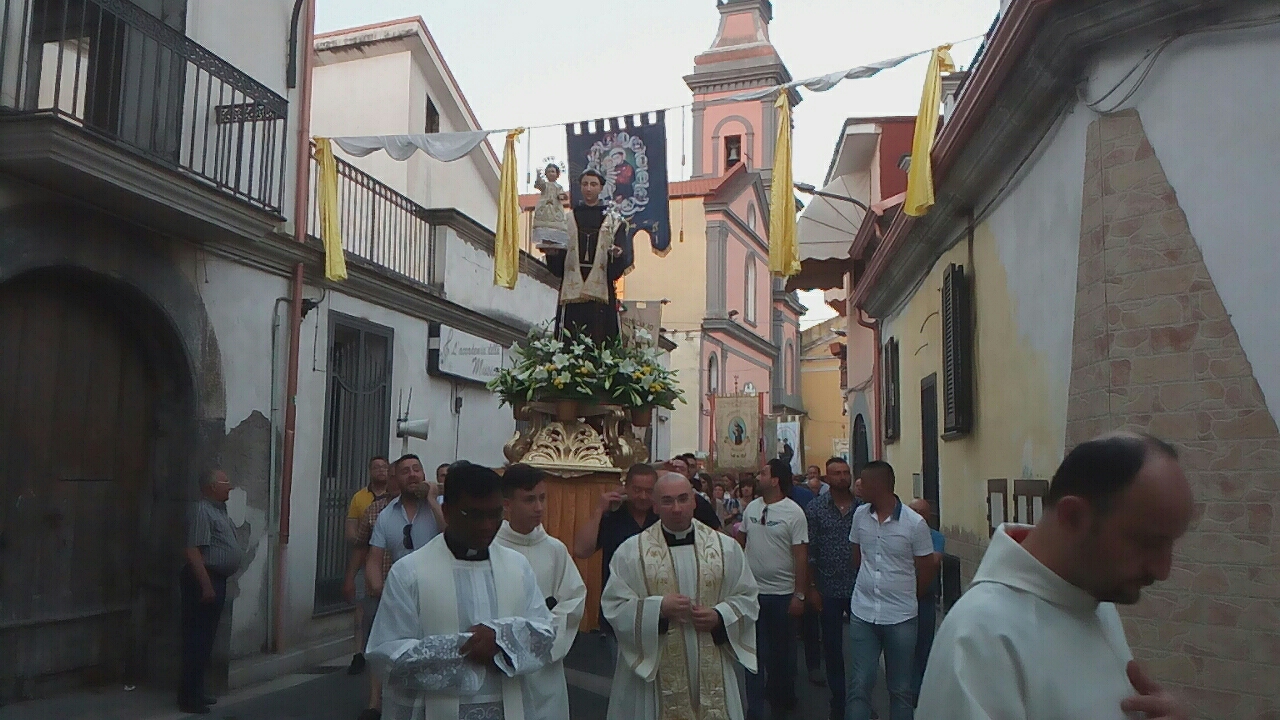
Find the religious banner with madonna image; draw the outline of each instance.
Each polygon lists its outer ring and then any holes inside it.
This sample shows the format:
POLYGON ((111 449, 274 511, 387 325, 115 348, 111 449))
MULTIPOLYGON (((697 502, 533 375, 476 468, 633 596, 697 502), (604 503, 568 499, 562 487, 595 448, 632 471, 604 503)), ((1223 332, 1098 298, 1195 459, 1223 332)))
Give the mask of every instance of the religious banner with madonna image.
POLYGON ((669 213, 665 111, 658 111, 646 115, 572 123, 566 125, 571 199, 575 206, 582 201, 581 191, 576 180, 587 169, 595 170, 605 177, 605 187, 600 199, 612 204, 629 224, 631 236, 642 229, 649 234, 653 251, 664 253, 670 247, 671 233, 669 213))
POLYGON ((759 395, 732 395, 713 397, 714 447, 716 469, 721 470, 757 470, 760 465, 761 403, 759 395))

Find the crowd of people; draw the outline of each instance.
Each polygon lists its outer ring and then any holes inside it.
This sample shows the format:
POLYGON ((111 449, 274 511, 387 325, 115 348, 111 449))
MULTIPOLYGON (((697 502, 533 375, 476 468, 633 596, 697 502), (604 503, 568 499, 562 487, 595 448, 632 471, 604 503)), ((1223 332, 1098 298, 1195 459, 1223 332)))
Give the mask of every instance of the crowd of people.
MULTIPOLYGON (((1185 708, 1133 663, 1114 603, 1135 603, 1143 586, 1168 577, 1173 544, 1191 521, 1192 493, 1172 447, 1152 437, 1118 434, 1083 443, 1069 453, 1052 480, 1039 525, 998 528, 970 589, 949 612, 933 645, 944 544, 929 503, 899 499, 894 470, 886 461, 869 462, 856 473, 838 456, 794 479, 788 461, 771 459, 752 477, 708 476, 693 455, 629 468, 619 489, 604 492, 567 547, 542 528, 547 506, 547 474, 523 463, 499 471, 464 461, 438 466, 432 483, 415 455, 370 460, 368 484, 352 498, 346 531, 351 548, 343 592, 357 606, 356 650, 348 672, 369 672, 369 702, 358 720, 565 720, 571 716, 563 661, 575 641, 588 593, 574 560, 601 556, 600 627, 616 660, 608 712, 610 720, 736 720, 790 717, 806 682, 830 690, 830 718, 875 718, 871 697, 882 660, 892 720, 932 719, 1122 717, 1185 718, 1185 708), (797 677, 802 643, 808 678, 797 677)), ((213 701, 200 685, 227 584, 242 558, 223 504, 231 483, 216 469, 202 476, 203 497, 192 517, 183 583, 183 666, 179 705, 186 712, 208 712, 213 701)))

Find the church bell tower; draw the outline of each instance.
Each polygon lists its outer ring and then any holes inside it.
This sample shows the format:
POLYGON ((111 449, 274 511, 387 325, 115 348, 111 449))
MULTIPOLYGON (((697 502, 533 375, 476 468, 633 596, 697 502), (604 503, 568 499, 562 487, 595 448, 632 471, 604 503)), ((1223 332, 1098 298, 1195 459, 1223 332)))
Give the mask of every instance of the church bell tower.
MULTIPOLYGON (((770 182, 777 131, 776 124, 775 97, 758 100, 731 100, 735 94, 791 82, 792 77, 770 40, 769 25, 774 17, 770 0, 718 0, 719 27, 712 45, 694 59, 694 72, 683 78, 693 94, 693 178, 719 177, 743 162, 749 170, 762 173, 767 188, 770 182)), ((793 92, 793 105, 799 101, 799 94, 793 92)))

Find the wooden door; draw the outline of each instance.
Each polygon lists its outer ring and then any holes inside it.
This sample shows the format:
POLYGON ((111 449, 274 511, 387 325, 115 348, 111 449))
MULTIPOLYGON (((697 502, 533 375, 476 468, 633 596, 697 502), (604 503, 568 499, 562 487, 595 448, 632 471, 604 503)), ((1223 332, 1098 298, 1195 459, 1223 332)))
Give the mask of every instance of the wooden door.
POLYGON ((138 584, 134 575, 139 496, 148 485, 148 459, 153 395, 142 356, 127 327, 105 301, 73 283, 44 278, 0 285, 0 649, 0 684, 29 686, 32 682, 116 679, 126 664, 131 610, 138 584))

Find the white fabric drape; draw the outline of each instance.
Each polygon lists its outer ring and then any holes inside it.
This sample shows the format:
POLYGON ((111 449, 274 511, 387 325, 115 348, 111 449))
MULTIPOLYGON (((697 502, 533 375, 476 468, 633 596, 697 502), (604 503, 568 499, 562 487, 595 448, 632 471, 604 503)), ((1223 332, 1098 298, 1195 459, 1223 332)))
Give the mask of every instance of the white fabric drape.
POLYGON ((363 157, 380 150, 385 150, 389 156, 398 161, 406 160, 419 150, 442 162, 452 162, 463 158, 482 143, 491 133, 500 131, 480 130, 476 131, 422 134, 335 137, 331 139, 345 152, 355 157, 363 157))
POLYGON ((785 85, 771 87, 733 95, 727 100, 738 101, 760 100, 772 96, 781 90, 800 87, 817 92, 824 92, 834 87, 842 81, 847 79, 852 80, 869 78, 884 70, 895 67, 913 58, 926 54, 932 50, 926 50, 849 69, 793 82, 785 85))

